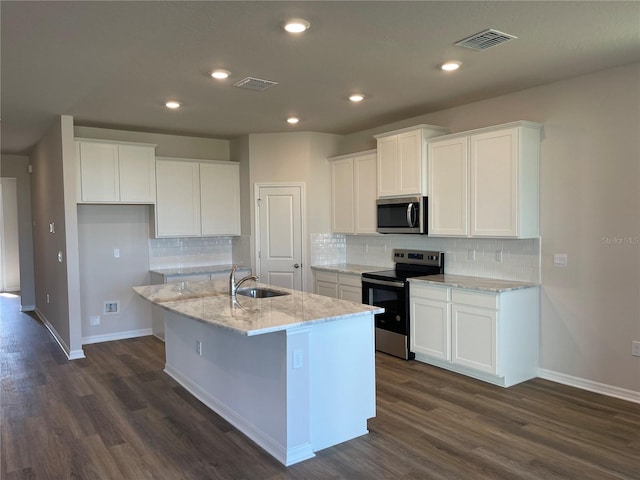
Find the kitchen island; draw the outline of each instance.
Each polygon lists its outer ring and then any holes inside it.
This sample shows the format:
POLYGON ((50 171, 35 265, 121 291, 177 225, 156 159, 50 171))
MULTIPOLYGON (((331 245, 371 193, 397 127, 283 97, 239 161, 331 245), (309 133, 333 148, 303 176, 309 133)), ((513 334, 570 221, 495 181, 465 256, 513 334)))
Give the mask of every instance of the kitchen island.
POLYGON ((380 308, 282 288, 275 289, 288 294, 271 298, 229 297, 227 282, 219 280, 133 287, 138 294, 164 310, 166 359, 165 372, 196 397, 232 424, 286 466, 314 457, 315 452, 367 433, 367 419, 375 416, 374 314, 383 312, 380 308))

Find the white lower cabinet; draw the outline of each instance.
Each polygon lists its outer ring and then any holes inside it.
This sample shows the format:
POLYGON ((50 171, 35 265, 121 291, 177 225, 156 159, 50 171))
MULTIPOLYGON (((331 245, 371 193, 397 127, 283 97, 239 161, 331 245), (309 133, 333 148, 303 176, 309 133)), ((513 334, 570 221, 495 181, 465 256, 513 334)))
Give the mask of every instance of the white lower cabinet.
POLYGON ((411 317, 411 350, 417 355, 415 359, 505 387, 536 377, 538 364, 539 324, 539 289, 535 287, 494 293, 448 287, 432 286, 412 282, 410 287, 411 317))
POLYGON ((362 303, 362 297, 361 276, 354 274, 338 273, 322 271, 315 271, 316 281, 316 287, 315 292, 320 295, 358 303, 362 303))

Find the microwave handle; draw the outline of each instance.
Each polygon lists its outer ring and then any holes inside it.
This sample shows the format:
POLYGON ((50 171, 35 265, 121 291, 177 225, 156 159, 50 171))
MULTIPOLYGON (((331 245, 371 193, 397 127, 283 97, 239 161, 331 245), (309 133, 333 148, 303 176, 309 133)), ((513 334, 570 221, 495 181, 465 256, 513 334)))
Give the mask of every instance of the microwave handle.
POLYGON ((407 205, 406 218, 408 226, 412 228, 415 227, 415 223, 416 221, 414 218, 414 214, 415 210, 413 201, 407 205))

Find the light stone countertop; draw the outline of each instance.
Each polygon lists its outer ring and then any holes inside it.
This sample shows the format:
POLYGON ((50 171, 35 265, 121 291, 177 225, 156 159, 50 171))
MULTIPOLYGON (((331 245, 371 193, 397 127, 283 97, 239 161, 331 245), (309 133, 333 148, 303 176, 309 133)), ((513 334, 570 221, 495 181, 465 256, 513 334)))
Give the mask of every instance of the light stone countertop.
MULTIPOLYGON (((176 276, 183 275, 202 274, 219 273, 223 272, 229 274, 234 265, 215 265, 195 266, 191 266, 172 268, 163 268, 150 270, 151 273, 155 273, 167 276, 176 276)), ((238 269, 242 271, 250 270, 250 267, 242 265, 238 265, 238 269)))
POLYGON ((312 270, 319 270, 338 273, 344 273, 348 274, 361 275, 362 273, 378 271, 391 269, 393 267, 387 267, 373 266, 353 264, 343 263, 339 264, 321 265, 317 265, 311 266, 312 270))
POLYGON ((447 274, 434 275, 421 277, 414 277, 409 279, 411 283, 419 283, 443 286, 473 290, 496 293, 500 293, 515 290, 540 286, 537 283, 531 283, 487 278, 447 274))
POLYGON ((224 328, 248 336, 287 330, 291 328, 329 321, 341 321, 365 313, 377 314, 384 312, 383 308, 361 304, 303 292, 247 281, 243 286, 257 286, 289 292, 289 295, 269 298, 255 299, 239 295, 234 299, 228 295, 228 285, 226 280, 214 280, 212 281, 188 282, 133 287, 134 291, 149 301, 169 311, 218 327, 224 328))

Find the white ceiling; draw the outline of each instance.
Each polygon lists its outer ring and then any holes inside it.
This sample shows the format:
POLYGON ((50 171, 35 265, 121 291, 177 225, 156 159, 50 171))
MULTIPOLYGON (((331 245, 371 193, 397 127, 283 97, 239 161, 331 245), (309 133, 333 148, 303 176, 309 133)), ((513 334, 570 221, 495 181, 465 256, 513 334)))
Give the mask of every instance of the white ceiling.
POLYGON ((119 2, 111 1, 27 2, 1 1, 1 129, 2 153, 27 153, 59 114, 73 115, 75 125, 226 138, 252 133, 300 130, 346 134, 446 108, 640 60, 640 2, 555 1, 543 2, 320 1, 304 2, 237 1, 119 2), (490 27, 519 37, 481 53, 452 45, 457 41, 490 27), (261 92, 237 89, 231 85, 246 76, 278 81, 278 85, 261 92), (281 30, 282 20, 297 16, 311 21, 311 27, 304 35, 292 36, 281 30), (451 58, 462 62, 462 68, 454 74, 441 72, 438 65, 451 58), (227 68, 233 75, 224 82, 214 81, 209 75, 214 68, 227 68), (345 98, 355 90, 368 96, 362 104, 351 104, 345 98), (179 111, 170 111, 162 105, 170 98, 184 103, 179 111), (302 120, 293 128, 284 120, 294 113, 302 120))

